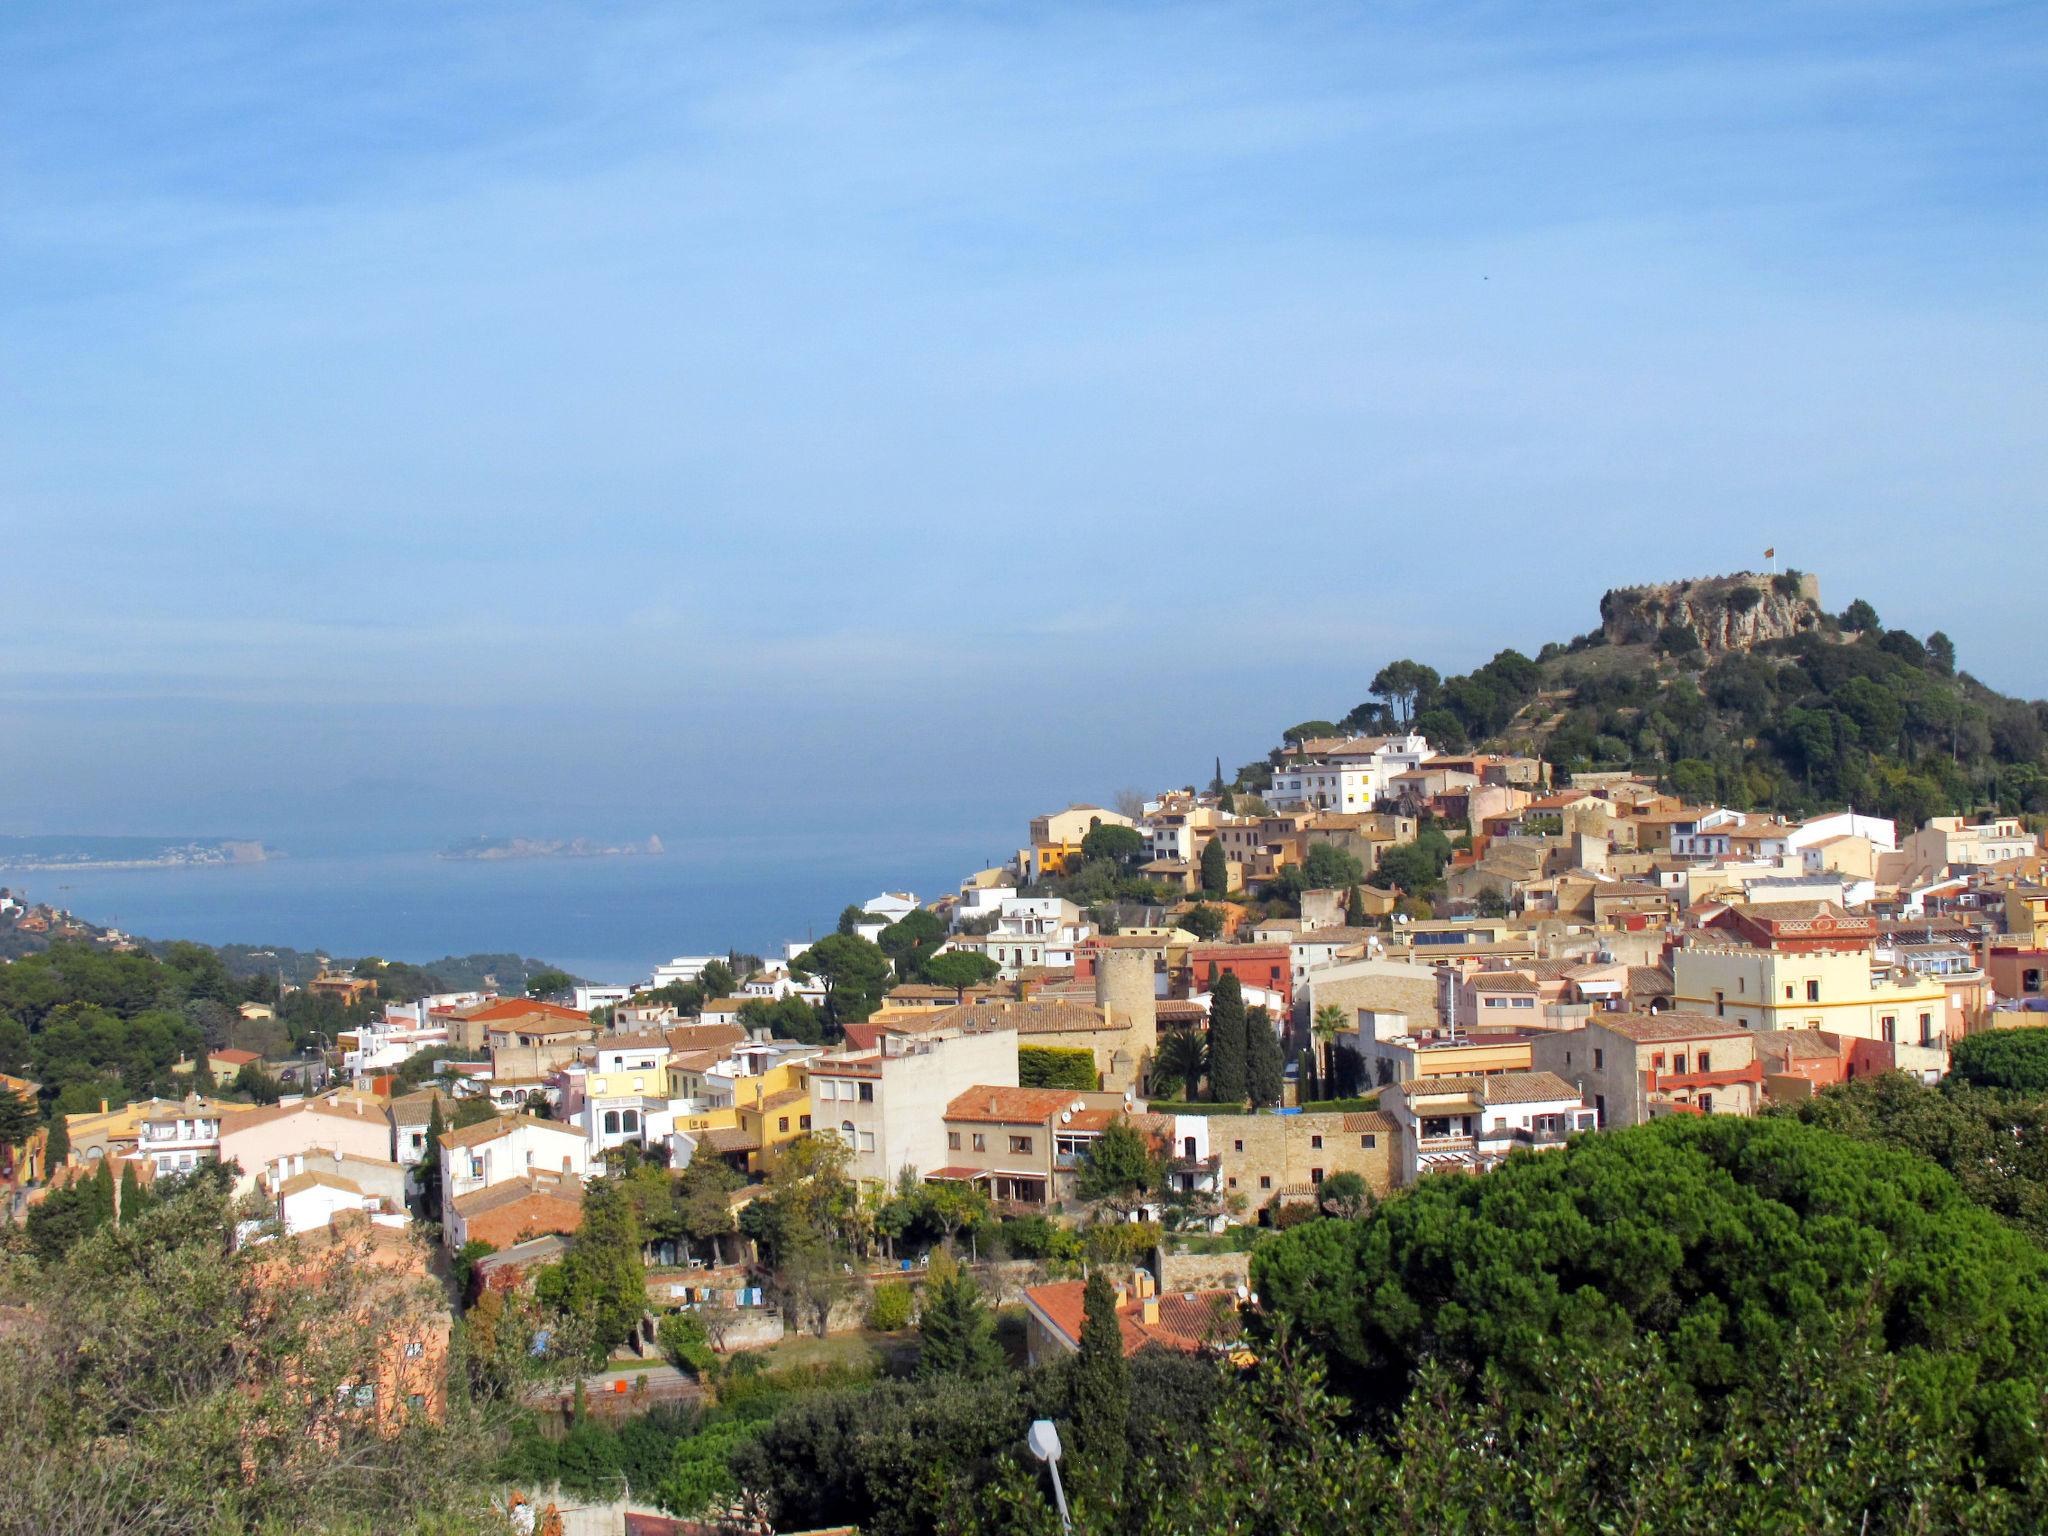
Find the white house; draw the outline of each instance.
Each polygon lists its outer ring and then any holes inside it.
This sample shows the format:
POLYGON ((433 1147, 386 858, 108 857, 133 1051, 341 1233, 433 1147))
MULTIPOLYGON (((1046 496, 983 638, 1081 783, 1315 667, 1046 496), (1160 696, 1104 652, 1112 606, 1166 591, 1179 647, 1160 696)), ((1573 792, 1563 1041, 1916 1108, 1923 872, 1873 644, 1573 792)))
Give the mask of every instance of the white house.
POLYGON ((1858 836, 1867 839, 1876 851, 1897 852, 1896 826, 1892 820, 1861 815, 1849 810, 1810 818, 1800 823, 1787 840, 1789 848, 1801 849, 1835 837, 1858 836))
POLYGON ((679 956, 655 967, 649 982, 649 989, 659 989, 675 983, 697 981, 709 965, 723 960, 723 956, 679 956))
POLYGON ((1595 1128, 1596 1115, 1577 1088, 1555 1073, 1544 1071, 1472 1076, 1422 1078, 1381 1088, 1380 1107, 1398 1127, 1396 1184, 1410 1185, 1425 1173, 1448 1171, 1484 1172, 1518 1149, 1550 1150, 1563 1145, 1570 1135, 1595 1128))
POLYGON ((588 1142, 581 1127, 518 1113, 447 1132, 441 1136, 442 1193, 445 1201, 535 1172, 570 1174, 579 1179, 589 1175, 588 1142))
POLYGON ((1275 771, 1272 784, 1263 798, 1275 810, 1308 808, 1348 813, 1370 812, 1389 794, 1390 782, 1397 774, 1412 771, 1434 754, 1425 737, 1411 731, 1404 735, 1307 742, 1298 754, 1288 757, 1275 771))

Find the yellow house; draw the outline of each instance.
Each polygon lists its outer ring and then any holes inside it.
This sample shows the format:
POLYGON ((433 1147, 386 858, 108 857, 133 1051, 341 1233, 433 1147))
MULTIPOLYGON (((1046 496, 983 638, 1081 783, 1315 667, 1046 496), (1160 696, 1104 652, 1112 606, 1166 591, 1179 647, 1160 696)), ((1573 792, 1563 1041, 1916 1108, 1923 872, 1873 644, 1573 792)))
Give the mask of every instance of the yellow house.
POLYGON ((1861 951, 1789 953, 1752 945, 1697 943, 1677 950, 1673 957, 1674 1007, 1735 1022, 1753 1030, 1811 1029, 1904 1045, 1941 1045, 1946 1036, 1947 994, 1940 980, 1910 972, 1874 973, 1869 955, 1861 951))
POLYGON ((2048 887, 2033 885, 2014 885, 2006 890, 2004 903, 2007 932, 2027 944, 2037 944, 2048 937, 2048 887))
POLYGON ((706 1103, 702 1111, 676 1114, 673 1128, 708 1144, 721 1155, 745 1152, 748 1171, 759 1170, 765 1153, 811 1130, 811 1108, 807 1064, 813 1052, 761 1064, 761 1070, 736 1077, 714 1070, 717 1062, 701 1058, 732 1059, 723 1052, 679 1053, 670 1063, 671 1095, 706 1103))

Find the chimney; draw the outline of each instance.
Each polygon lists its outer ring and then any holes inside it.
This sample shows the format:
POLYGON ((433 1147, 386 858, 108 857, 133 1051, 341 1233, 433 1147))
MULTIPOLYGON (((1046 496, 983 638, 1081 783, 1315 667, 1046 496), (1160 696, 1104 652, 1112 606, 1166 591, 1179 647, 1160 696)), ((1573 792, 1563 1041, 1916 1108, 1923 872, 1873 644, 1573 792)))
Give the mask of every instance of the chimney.
POLYGON ((1160 1321, 1160 1301, 1156 1295, 1146 1295, 1142 1301, 1141 1318, 1144 1325, 1157 1326, 1160 1321))

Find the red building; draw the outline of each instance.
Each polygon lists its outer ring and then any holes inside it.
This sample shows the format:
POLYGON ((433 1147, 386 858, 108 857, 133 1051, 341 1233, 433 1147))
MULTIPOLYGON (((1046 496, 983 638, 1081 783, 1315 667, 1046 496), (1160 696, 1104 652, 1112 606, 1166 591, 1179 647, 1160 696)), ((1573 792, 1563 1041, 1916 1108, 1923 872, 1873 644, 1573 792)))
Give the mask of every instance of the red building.
POLYGON ((1187 956, 1190 992, 1204 992, 1210 989, 1212 968, 1215 975, 1231 974, 1236 976, 1242 986, 1260 988, 1280 994, 1284 1011, 1293 1009, 1291 950, 1287 944, 1218 944, 1192 945, 1187 956))

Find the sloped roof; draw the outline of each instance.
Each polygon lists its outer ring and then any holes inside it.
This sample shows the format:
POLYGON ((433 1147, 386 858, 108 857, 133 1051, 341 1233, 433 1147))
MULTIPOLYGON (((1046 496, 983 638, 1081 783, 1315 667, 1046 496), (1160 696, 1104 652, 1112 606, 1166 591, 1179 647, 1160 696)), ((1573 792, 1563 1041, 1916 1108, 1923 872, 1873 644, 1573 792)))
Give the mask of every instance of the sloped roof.
POLYGON ((1554 1072, 1545 1071, 1500 1073, 1488 1076, 1437 1077, 1390 1085, 1380 1091, 1384 1094, 1399 1094, 1406 1098, 1417 1098, 1461 1095, 1470 1097, 1483 1104, 1503 1104, 1549 1101, 1580 1101, 1581 1091, 1554 1072))
POLYGON ((1074 1103, 1079 1096, 1075 1090, 996 1086, 974 1086, 956 1096, 947 1107, 944 1119, 970 1122, 1003 1123, 1043 1123, 1074 1103))
POLYGON ((451 1148, 475 1146, 508 1135, 521 1128, 530 1128, 562 1134, 580 1140, 585 1139, 582 1131, 573 1126, 524 1113, 515 1113, 443 1133, 440 1139, 442 1146, 451 1148))
POLYGON ((1741 1035, 1748 1033, 1739 1022, 1694 1012, 1668 1011, 1655 1013, 1614 1011, 1593 1014, 1586 1022, 1636 1043, 1645 1043, 1741 1035))

